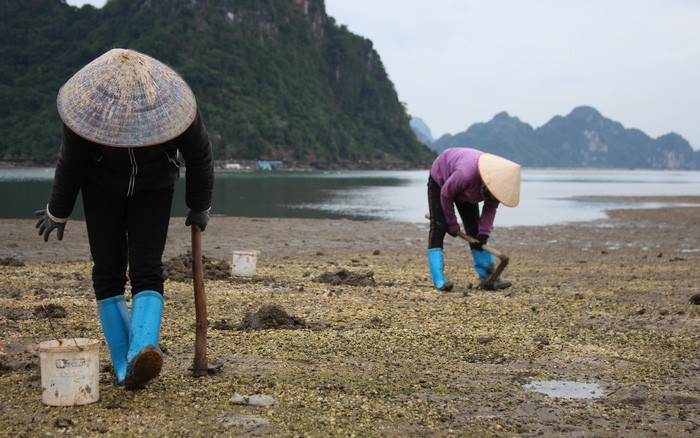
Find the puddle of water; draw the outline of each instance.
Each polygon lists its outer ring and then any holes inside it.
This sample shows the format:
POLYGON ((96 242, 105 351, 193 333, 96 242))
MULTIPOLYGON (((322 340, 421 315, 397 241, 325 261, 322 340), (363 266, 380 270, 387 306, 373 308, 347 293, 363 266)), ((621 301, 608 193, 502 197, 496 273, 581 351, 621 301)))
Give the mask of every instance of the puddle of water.
POLYGON ((593 383, 584 383, 572 381, 548 380, 550 381, 534 381, 524 385, 524 387, 535 392, 539 392, 551 397, 555 397, 581 399, 591 399, 603 397, 604 393, 603 389, 600 385, 593 383))

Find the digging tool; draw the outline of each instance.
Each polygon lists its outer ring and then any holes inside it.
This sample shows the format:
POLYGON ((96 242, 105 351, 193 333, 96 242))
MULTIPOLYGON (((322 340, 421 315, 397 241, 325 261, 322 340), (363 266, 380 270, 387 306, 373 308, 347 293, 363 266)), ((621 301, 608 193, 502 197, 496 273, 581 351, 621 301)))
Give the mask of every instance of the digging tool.
POLYGON ((207 357, 206 346, 208 323, 207 316, 202 259, 201 228, 196 224, 191 224, 192 250, 192 266, 196 320, 195 348, 193 365, 191 369, 194 376, 197 377, 214 373, 221 369, 222 365, 209 364, 207 357))
MULTIPOLYGON (((503 271, 507 266, 509 262, 509 257, 491 246, 483 244, 482 249, 490 253, 500 260, 499 264, 489 276, 479 284, 478 288, 485 289, 493 289, 494 282, 498 279, 503 271)), ((475 238, 468 235, 461 231, 459 231, 456 235, 469 243, 481 243, 475 238)), ((429 221, 431 218, 430 214, 425 214, 425 216, 429 221)))

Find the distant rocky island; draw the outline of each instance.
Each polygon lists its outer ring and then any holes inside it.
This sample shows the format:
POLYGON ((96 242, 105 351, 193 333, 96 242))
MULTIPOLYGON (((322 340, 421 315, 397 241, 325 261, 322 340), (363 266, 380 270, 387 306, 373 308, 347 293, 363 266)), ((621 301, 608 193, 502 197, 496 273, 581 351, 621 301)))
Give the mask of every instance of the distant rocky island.
POLYGON ((700 169, 700 151, 694 151, 689 142, 676 133, 670 133, 654 139, 638 129, 625 128, 621 123, 606 118, 590 106, 581 106, 573 109, 567 116, 556 116, 544 125, 536 129, 505 112, 497 113, 490 122, 473 124, 465 131, 454 135, 446 134, 434 141, 428 126, 420 118, 412 118, 410 125, 418 139, 437 153, 451 147, 469 147, 483 150, 506 157, 527 167, 588 168, 655 169, 692 170, 700 169))

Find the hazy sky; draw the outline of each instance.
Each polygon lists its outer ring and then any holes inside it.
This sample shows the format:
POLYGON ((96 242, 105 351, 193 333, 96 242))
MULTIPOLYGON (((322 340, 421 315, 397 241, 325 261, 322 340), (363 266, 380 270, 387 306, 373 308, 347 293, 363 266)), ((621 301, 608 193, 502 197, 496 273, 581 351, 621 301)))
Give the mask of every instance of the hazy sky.
MULTIPOLYGON (((446 133, 454 134, 466 130, 471 124, 490 120, 497 112, 505 111, 536 128, 556 115, 567 115, 575 106, 588 105, 628 128, 638 128, 654 138, 673 131, 687 139, 695 149, 700 149, 700 0, 434 0, 325 0, 327 13, 351 31, 371 40, 410 115, 423 118, 436 138, 446 133)), ((99 7, 105 1, 69 1, 69 5, 91 3, 99 7)))

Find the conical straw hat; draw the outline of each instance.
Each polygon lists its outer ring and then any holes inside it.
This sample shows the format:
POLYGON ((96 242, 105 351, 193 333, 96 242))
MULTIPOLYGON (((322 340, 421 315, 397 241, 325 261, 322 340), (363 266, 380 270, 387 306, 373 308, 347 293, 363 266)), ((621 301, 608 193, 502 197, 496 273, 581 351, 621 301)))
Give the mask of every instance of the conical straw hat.
POLYGON ((57 99, 57 108, 62 121, 75 133, 95 143, 119 147, 134 147, 154 145, 173 139, 185 131, 195 119, 197 110, 195 97, 188 85, 174 70, 154 58, 129 49, 112 49, 82 68, 60 88, 57 99))
POLYGON ((494 197, 503 204, 509 207, 515 207, 519 204, 520 198, 520 172, 521 166, 511 161, 496 155, 485 153, 479 157, 478 164, 479 173, 483 182, 494 197))

